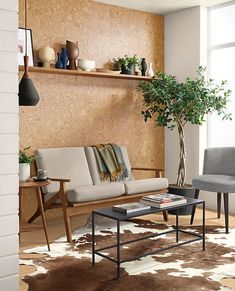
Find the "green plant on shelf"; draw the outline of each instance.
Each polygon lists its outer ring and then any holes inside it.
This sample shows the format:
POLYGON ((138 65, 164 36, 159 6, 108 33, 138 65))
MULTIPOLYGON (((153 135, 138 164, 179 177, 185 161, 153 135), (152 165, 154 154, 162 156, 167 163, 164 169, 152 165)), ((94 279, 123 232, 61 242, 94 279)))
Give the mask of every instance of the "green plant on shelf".
POLYGON ((141 64, 140 59, 135 53, 135 55, 131 57, 127 55, 121 58, 113 58, 113 68, 116 70, 121 70, 122 67, 125 67, 123 68, 128 69, 129 65, 132 64, 140 68, 141 70, 141 64))

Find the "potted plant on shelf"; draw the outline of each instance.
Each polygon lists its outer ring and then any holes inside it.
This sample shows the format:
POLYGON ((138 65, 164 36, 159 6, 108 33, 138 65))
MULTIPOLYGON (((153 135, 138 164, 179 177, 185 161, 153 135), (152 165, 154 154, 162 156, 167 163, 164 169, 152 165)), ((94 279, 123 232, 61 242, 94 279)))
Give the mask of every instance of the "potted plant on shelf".
POLYGON ((30 166, 32 162, 36 159, 36 156, 32 155, 29 155, 27 154, 28 150, 32 147, 28 146, 21 150, 19 152, 19 180, 20 182, 24 182, 28 180, 30 177, 30 166))
POLYGON ((124 57, 115 59, 114 57, 113 62, 113 66, 114 70, 121 70, 121 74, 135 75, 136 67, 136 66, 140 68, 141 68, 140 60, 141 59, 137 57, 137 55, 130 57, 126 55, 124 57))
MULTIPOLYGON (((205 73, 206 68, 199 67, 198 73, 198 77, 194 79, 190 78, 186 78, 186 82, 182 83, 178 82, 175 77, 161 72, 157 73, 158 78, 148 82, 142 81, 138 86, 138 90, 143 94, 144 100, 144 109, 142 112, 145 122, 155 116, 155 125, 169 128, 171 130, 177 128, 179 136, 179 143, 180 147, 179 154, 179 162, 177 179, 176 184, 171 184, 168 189, 170 193, 178 194, 189 197, 194 195, 194 189, 192 185, 186 184, 186 153, 184 129, 186 124, 189 123, 196 125, 201 125, 204 121, 205 116, 209 113, 215 112, 223 118, 221 119, 231 119, 231 114, 227 114, 226 110, 231 92, 231 90, 225 89, 226 81, 222 81, 219 85, 215 84, 213 79, 206 80, 205 73)), ((190 209, 182 209, 179 214, 190 214, 190 209)))

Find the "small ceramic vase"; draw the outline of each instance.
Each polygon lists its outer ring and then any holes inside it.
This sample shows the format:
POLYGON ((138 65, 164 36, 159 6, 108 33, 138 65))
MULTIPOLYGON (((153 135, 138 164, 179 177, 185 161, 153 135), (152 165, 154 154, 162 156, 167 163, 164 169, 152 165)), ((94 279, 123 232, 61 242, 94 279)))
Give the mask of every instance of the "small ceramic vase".
POLYGON ((154 78, 154 72, 152 67, 152 63, 149 63, 149 66, 147 72, 147 76, 152 78, 153 76, 154 78))
POLYGON ((146 76, 147 66, 146 59, 144 58, 142 58, 141 65, 141 70, 142 76, 146 76))
POLYGON ((63 69, 63 62, 61 60, 61 54, 59 53, 57 53, 57 61, 55 65, 55 67, 59 69, 63 69))
POLYGON ((78 42, 74 43, 70 41, 66 40, 66 46, 68 54, 69 63, 68 65, 68 69, 72 70, 76 70, 76 68, 77 70, 76 61, 79 55, 79 51, 78 42))
POLYGON ((46 68, 50 67, 50 63, 54 61, 55 59, 55 54, 54 50, 50 47, 49 46, 45 46, 39 49, 39 60, 43 63, 43 67, 48 67, 46 68))
POLYGON ((62 48, 61 50, 60 59, 62 63, 63 67, 63 69, 67 69, 68 55, 67 50, 66 48, 62 48))

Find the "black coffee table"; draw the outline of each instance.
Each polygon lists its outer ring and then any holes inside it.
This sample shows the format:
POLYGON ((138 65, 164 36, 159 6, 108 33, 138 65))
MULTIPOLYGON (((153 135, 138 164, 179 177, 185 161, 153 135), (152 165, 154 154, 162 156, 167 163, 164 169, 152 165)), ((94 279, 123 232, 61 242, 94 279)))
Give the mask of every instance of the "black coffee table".
POLYGON ((202 250, 205 251, 205 201, 191 198, 187 198, 187 202, 179 205, 169 207, 159 208, 152 207, 147 210, 135 212, 128 214, 116 211, 111 208, 105 208, 92 211, 92 265, 95 266, 95 255, 98 255, 115 263, 117 267, 117 278, 120 278, 120 264, 128 261, 135 260, 148 255, 151 255, 180 246, 193 242, 197 241, 202 240, 202 250), (165 210, 172 210, 176 210, 176 220, 175 229, 166 231, 159 234, 153 234, 136 239, 131 240, 123 242, 120 242, 120 222, 125 221, 132 218, 164 211, 165 210), (139 255, 134 257, 121 260, 120 247, 121 246, 135 242, 149 238, 155 237, 169 233, 173 232, 177 233, 176 234, 176 243, 170 246, 164 247, 166 248, 161 248, 153 252, 144 253, 143 255, 139 255), (95 216, 98 215, 112 219, 117 221, 117 240, 116 244, 101 248, 95 250, 95 216), (198 205, 196 204, 202 204, 203 208, 202 215, 202 235, 199 234, 183 230, 179 228, 179 219, 178 211, 181 207, 198 205), (114 247, 116 247, 117 253, 116 258, 110 257, 101 252, 114 247), (185 233, 190 235, 196 237, 196 238, 185 241, 179 242, 179 232, 185 233))

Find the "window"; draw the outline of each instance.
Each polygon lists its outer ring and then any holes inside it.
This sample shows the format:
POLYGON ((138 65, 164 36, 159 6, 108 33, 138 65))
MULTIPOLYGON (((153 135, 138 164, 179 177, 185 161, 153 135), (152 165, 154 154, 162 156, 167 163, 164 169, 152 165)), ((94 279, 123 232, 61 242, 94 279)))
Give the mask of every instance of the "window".
POLYGON ((228 109, 232 114, 233 121, 222 121, 220 117, 213 113, 208 119, 208 147, 229 146, 235 146, 235 28, 235 1, 231 1, 230 4, 214 7, 209 10, 209 54, 208 58, 209 64, 209 77, 217 81, 228 80, 228 88, 232 90, 232 94, 230 98, 231 102, 230 101, 228 109))

